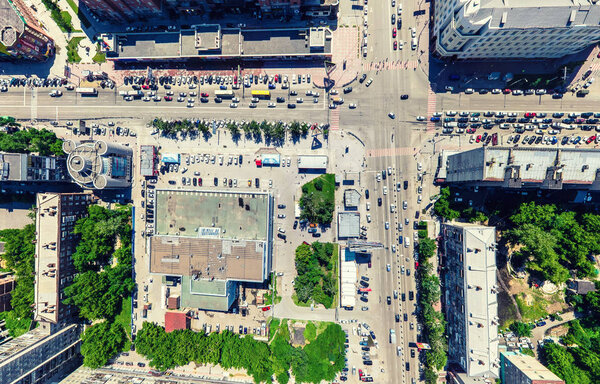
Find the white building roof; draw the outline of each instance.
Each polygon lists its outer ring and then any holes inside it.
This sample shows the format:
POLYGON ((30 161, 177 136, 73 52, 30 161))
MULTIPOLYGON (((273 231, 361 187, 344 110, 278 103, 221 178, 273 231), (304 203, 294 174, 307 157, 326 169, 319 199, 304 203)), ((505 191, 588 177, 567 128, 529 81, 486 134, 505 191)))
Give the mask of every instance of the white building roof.
POLYGON ((356 295, 357 269, 357 264, 353 261, 346 261, 342 260, 340 267, 341 292, 340 296, 341 298, 340 303, 341 307, 354 307, 356 304, 356 295))
POLYGON ((326 169, 328 162, 328 157, 319 155, 303 155, 298 157, 298 168, 303 169, 326 169))
POLYGON ((338 212, 338 238, 355 238, 359 237, 360 233, 360 214, 357 212, 338 212))

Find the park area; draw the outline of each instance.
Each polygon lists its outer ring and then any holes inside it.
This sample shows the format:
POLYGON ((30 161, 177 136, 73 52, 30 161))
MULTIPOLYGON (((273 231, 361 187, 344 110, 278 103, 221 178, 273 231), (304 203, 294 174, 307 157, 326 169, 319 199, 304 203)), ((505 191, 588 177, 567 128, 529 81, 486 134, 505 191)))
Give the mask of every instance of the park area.
POLYGON ((324 174, 307 183, 302 186, 302 195, 300 199, 299 204, 302 210, 300 218, 306 220, 312 223, 316 223, 320 225, 330 225, 333 219, 333 214, 335 206, 335 174, 324 174))
POLYGON ((314 242, 310 245, 306 243, 301 244, 296 250, 295 262, 297 275, 294 281, 294 286, 295 292, 292 297, 295 304, 299 306, 309 306, 315 304, 320 304, 327 308, 334 308, 337 304, 338 282, 337 278, 338 274, 338 244, 314 242))

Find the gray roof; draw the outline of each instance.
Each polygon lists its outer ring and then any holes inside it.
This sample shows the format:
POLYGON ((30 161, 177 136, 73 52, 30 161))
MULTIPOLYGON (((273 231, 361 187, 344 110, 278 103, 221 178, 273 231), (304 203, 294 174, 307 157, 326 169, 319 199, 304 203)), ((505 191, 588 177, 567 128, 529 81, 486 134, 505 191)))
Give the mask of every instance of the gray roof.
POLYGON ((344 203, 347 209, 348 208, 356 208, 359 206, 361 194, 355 189, 348 189, 344 191, 344 203))
POLYGON ((338 212, 338 238, 352 238, 359 237, 360 233, 360 214, 357 212, 338 212))
POLYGON ((23 32, 25 28, 25 24, 24 20, 16 11, 8 0, 0 0, 0 42, 6 46, 11 47, 18 39, 18 38, 23 32))
POLYGON ((484 181, 504 181, 508 171, 513 178, 519 178, 522 182, 533 183, 541 183, 551 177, 561 180, 563 184, 591 184, 596 180, 597 174, 600 169, 600 149, 556 148, 518 148, 496 147, 482 147, 458 153, 448 156, 446 167, 446 182, 484 181))
POLYGON ((474 7, 474 2, 466 5, 464 9, 477 9, 477 14, 469 18, 483 22, 490 17, 489 24, 490 28, 543 28, 570 27, 578 25, 598 26, 600 19, 600 5, 596 5, 588 0, 546 0, 542 2, 537 0, 525 0, 521 1, 511 0, 483 0, 478 7, 474 7), (501 22, 505 13, 504 23, 501 22))
POLYGON ((155 147, 152 145, 142 145, 140 153, 141 155, 140 172, 142 176, 153 176, 155 167, 155 147))

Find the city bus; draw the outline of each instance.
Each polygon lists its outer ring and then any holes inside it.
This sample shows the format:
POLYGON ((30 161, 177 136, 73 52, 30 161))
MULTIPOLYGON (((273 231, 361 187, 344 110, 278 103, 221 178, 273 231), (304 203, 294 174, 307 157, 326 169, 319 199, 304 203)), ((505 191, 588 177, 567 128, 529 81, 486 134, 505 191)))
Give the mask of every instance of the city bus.
POLYGON ((253 98, 254 97, 255 97, 259 99, 263 99, 266 100, 270 99, 270 91, 266 90, 253 90, 251 93, 253 98))
POLYGON ((77 88, 76 91, 77 93, 82 95, 83 96, 93 96, 97 95, 97 91, 96 88, 77 88))
POLYGON ((232 99, 234 96, 234 92, 231 90, 215 90, 215 97, 218 97, 222 99, 232 99))

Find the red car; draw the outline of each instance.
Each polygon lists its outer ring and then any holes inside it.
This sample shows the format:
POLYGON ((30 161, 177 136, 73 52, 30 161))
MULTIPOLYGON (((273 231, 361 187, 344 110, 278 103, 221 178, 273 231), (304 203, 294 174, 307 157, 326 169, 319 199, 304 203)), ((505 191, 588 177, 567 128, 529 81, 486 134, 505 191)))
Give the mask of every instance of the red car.
POLYGON ((170 96, 164 96, 164 99, 167 101, 172 101, 173 98, 170 96))
POLYGON ((415 269, 419 267, 419 263, 417 260, 415 263, 415 269))
POLYGON ((481 140, 481 135, 478 135, 476 138, 476 143, 479 143, 481 140))
POLYGON ((394 27, 392 31, 392 37, 395 38, 396 38, 397 32, 396 28, 394 27))
POLYGON ((503 94, 510 94, 512 92, 511 89, 507 89, 509 88, 503 90, 503 94))
POLYGON ((597 55, 597 58, 600 58, 600 51, 597 55))
POLYGON ((269 306, 265 306, 267 307, 263 307, 262 310, 264 312, 269 310, 272 308, 269 306))
POLYGON ((476 131, 476 129, 474 128, 469 128, 465 131, 468 133, 475 133, 476 131))
POLYGON ((589 137, 586 141, 587 144, 589 144, 596 139, 596 135, 593 135, 589 137))
POLYGON ((277 82, 278 81, 278 77, 277 73, 274 77, 274 82, 277 82))
POLYGON ((198 186, 202 186, 202 178, 199 177, 198 180, 198 186))
POLYGON ((394 41, 393 44, 393 49, 396 50, 397 50, 397 41, 394 41))
POLYGON ((209 97, 209 94, 205 92, 202 92, 201 95, 201 97, 209 97))
POLYGON ((142 84, 142 89, 146 90, 150 88, 149 85, 145 84, 143 86, 142 84))
POLYGON ((536 117, 536 113, 534 112, 532 113, 528 112, 523 115, 527 118, 531 118, 536 117))

